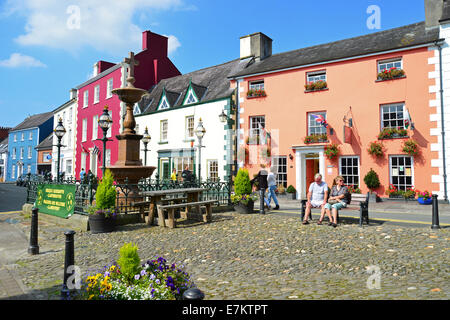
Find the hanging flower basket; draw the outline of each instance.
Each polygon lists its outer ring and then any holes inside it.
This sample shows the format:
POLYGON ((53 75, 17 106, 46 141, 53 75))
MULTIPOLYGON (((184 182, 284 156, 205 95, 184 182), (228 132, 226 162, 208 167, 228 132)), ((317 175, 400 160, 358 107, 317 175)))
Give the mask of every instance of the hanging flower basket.
POLYGON ((381 142, 373 141, 375 142, 371 142, 367 150, 368 153, 373 156, 382 158, 384 154, 384 147, 382 143, 381 142))
POLYGON ((412 139, 409 139, 403 143, 403 146, 402 151, 411 156, 415 156, 418 155, 419 151, 419 147, 417 143, 417 142, 412 139))
POLYGON ((326 155, 327 159, 332 160, 334 159, 338 156, 339 152, 339 146, 336 144, 328 144, 330 145, 326 145, 324 149, 325 157, 326 155))

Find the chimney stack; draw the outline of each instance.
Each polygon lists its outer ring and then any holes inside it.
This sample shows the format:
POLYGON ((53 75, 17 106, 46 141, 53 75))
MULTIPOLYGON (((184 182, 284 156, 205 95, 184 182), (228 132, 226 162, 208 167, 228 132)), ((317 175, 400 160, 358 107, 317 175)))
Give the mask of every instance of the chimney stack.
POLYGON ((252 34, 240 38, 240 58, 243 59, 252 56, 258 61, 262 60, 272 55, 272 42, 273 40, 264 34, 260 32, 252 34))
POLYGON ((154 33, 148 30, 147 30, 142 33, 142 50, 151 50, 153 55, 157 57, 167 57, 168 53, 168 38, 164 36, 154 33))
POLYGON ((77 90, 73 88, 70 90, 70 100, 75 99, 73 98, 77 98, 77 90))
POLYGON ((425 8, 425 25, 426 29, 433 29, 439 27, 439 20, 441 19, 443 11, 444 1, 445 0, 424 0, 425 8))

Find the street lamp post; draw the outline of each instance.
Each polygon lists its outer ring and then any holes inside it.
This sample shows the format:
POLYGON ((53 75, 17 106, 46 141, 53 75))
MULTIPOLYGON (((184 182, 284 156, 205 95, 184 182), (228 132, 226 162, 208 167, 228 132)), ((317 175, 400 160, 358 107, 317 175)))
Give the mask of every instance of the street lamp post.
POLYGON ((151 138, 150 134, 148 132, 148 127, 146 127, 143 136, 142 141, 144 144, 144 157, 145 161, 144 162, 144 166, 148 165, 147 164, 147 151, 150 151, 147 148, 148 143, 150 142, 151 138))
POLYGON ((107 132, 111 127, 113 122, 111 116, 109 115, 108 108, 107 104, 104 108, 102 115, 99 118, 98 123, 101 128, 103 131, 103 136, 102 140, 103 144, 103 162, 102 173, 102 177, 104 177, 106 168, 106 145, 107 141, 109 141, 107 137, 107 132))
POLYGON ((195 133, 198 139, 199 156, 198 169, 198 179, 200 183, 201 181, 201 148, 205 146, 202 145, 202 140, 206 131, 202 124, 202 120, 200 117, 198 125, 195 131, 195 133))
POLYGON ((57 149, 58 149, 57 156, 57 182, 60 182, 60 150, 62 146, 61 144, 61 140, 65 133, 66 133, 66 129, 64 127, 62 122, 62 118, 60 117, 58 121, 58 125, 55 127, 54 132, 58 140, 57 149))

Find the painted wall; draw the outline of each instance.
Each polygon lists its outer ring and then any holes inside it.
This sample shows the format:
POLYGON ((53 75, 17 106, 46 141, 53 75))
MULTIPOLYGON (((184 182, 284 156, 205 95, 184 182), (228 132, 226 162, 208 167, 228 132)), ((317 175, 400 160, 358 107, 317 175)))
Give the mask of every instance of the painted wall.
MULTIPOLYGON (((227 134, 224 123, 220 122, 219 117, 222 111, 231 103, 228 98, 207 103, 191 105, 186 107, 157 112, 150 114, 136 116, 136 122, 139 127, 139 133, 142 134, 147 126, 152 141, 148 144, 147 161, 147 165, 158 167, 158 151, 164 150, 181 149, 191 149, 191 140, 194 146, 197 146, 198 140, 194 133, 194 139, 186 139, 186 117, 190 116, 194 116, 194 131, 197 126, 200 118, 203 120, 203 126, 207 130, 201 144, 206 147, 202 148, 201 159, 201 175, 203 180, 208 177, 208 173, 207 166, 208 160, 218 160, 218 175, 221 181, 225 180, 226 172, 225 167, 228 163, 227 152, 227 142, 226 138, 227 134), (167 143, 161 143, 160 130, 160 125, 162 120, 168 120, 168 136, 167 143)), ((198 150, 196 147, 194 154, 195 174, 198 175, 198 150)), ((145 156, 143 150, 143 143, 141 143, 141 158, 143 162, 145 156)), ((190 152, 187 152, 185 156, 190 156, 190 152)), ((155 178, 156 170, 151 178, 155 178)), ((172 170, 172 162, 170 166, 172 170)))
MULTIPOLYGON (((65 178, 70 178, 74 176, 75 156, 76 147, 77 119, 77 106, 78 108, 77 100, 74 100, 55 113, 54 118, 53 126, 55 129, 58 124, 59 118, 63 119, 63 125, 66 129, 66 133, 63 137, 61 143, 64 146, 60 148, 61 157, 60 168, 61 172, 65 172, 65 178), (72 161, 71 170, 67 171, 67 165, 68 161, 72 161)), ((53 139, 53 147, 51 151, 53 155, 51 163, 52 169, 52 175, 56 178, 57 164, 57 147, 58 139, 54 134, 53 139)))
MULTIPOLYGON (((409 132, 410 137, 419 142, 421 153, 414 161, 414 173, 413 184, 417 189, 439 190, 439 185, 433 182, 431 176, 439 174, 438 169, 431 166, 431 161, 438 158, 437 152, 430 146, 437 142, 437 137, 429 134, 434 125, 430 121, 430 115, 436 113, 435 107, 430 107, 430 100, 435 99, 435 93, 430 89, 434 82, 427 76, 435 69, 427 62, 435 54, 427 48, 419 48, 412 50, 390 53, 346 61, 320 65, 248 78, 244 79, 240 84, 240 129, 244 132, 240 136, 240 146, 245 145, 245 139, 248 134, 250 116, 265 115, 266 128, 277 139, 272 147, 272 155, 288 155, 288 184, 297 185, 296 174, 298 162, 289 159, 289 154, 295 155, 294 147, 307 147, 302 141, 307 134, 307 112, 327 111, 327 120, 334 133, 329 139, 331 143, 340 144, 340 155, 358 155, 360 159, 360 184, 364 193, 368 191, 363 181, 363 177, 372 168, 378 173, 382 186, 375 191, 383 197, 389 184, 389 155, 403 155, 401 150, 404 139, 383 140, 386 150, 384 159, 375 161, 366 151, 370 142, 375 141, 381 129, 381 112, 380 105, 401 102, 408 108, 416 129, 409 132), (402 57, 406 78, 381 82, 377 82, 377 60, 402 57), (305 93, 306 72, 324 69, 327 73, 328 90, 316 92, 305 93), (262 98, 247 99, 248 81, 264 79, 267 96, 262 98), (343 117, 353 118, 353 139, 351 144, 344 143, 343 130, 343 117)), ((321 170, 327 183, 331 184, 333 179, 338 173, 338 162, 326 160, 321 166, 321 170)), ((259 170, 259 165, 247 165, 251 175, 259 170)))

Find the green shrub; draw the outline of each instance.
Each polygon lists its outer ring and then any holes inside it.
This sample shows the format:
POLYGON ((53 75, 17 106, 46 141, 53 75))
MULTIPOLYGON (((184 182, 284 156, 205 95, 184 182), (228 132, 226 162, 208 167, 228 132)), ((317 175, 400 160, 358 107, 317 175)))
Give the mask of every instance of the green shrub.
POLYGON ((121 271, 130 282, 134 277, 134 275, 138 273, 140 269, 140 259, 138 253, 138 246, 131 243, 126 243, 119 249, 119 258, 117 262, 119 266, 121 271))
POLYGON ((107 209, 115 207, 116 197, 116 190, 113 184, 114 180, 110 170, 106 170, 104 177, 100 183, 97 188, 96 195, 96 207, 99 209, 107 209))
POLYGON ((286 191, 288 193, 295 193, 296 191, 296 189, 291 185, 289 185, 286 191))
POLYGON ((379 177, 378 176, 376 172, 371 168, 364 178, 364 181, 366 185, 370 190, 377 189, 380 185, 379 177))
POLYGON ((245 194, 250 194, 252 193, 252 189, 249 176, 248 170, 241 168, 240 168, 236 176, 234 183, 234 188, 235 194, 239 196, 245 194))

